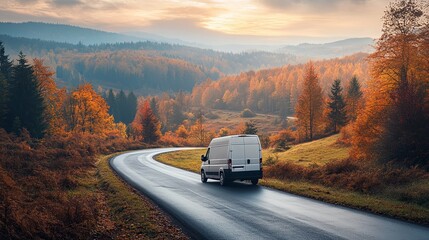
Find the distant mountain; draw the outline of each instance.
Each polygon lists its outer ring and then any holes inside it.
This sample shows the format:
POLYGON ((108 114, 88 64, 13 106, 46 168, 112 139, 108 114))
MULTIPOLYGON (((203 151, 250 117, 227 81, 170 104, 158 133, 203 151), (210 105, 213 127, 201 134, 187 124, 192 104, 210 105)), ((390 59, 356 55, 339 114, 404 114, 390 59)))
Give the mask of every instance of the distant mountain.
POLYGON ((0 22, 0 34, 16 37, 21 37, 51 41, 77 44, 80 43, 87 45, 93 44, 110 43, 144 41, 146 39, 133 36, 97 30, 62 24, 55 24, 36 22, 13 23, 7 22, 0 22))
POLYGON ((322 44, 311 44, 305 43, 297 45, 289 45, 279 49, 279 52, 286 53, 306 58, 325 59, 330 58, 341 57, 353 54, 358 52, 369 53, 373 52, 374 39, 370 38, 352 38, 338 41, 322 44))

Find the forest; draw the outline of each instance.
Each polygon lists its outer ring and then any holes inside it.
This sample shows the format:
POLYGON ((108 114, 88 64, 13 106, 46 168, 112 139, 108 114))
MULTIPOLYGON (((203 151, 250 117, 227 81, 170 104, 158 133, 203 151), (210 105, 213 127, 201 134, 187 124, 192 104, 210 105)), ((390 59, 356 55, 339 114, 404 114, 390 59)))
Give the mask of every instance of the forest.
MULTIPOLYGON (((231 54, 156 43, 109 44, 93 46, 75 45, 1 36, 0 53, 0 239, 82 239, 102 234, 102 229, 93 230, 103 215, 98 209, 103 203, 94 195, 73 195, 79 188, 79 177, 93 170, 98 155, 134 149, 164 146, 206 146, 213 137, 244 133, 260 135, 263 147, 286 151, 290 145, 339 134, 338 143, 352 148, 347 161, 323 168, 327 175, 334 171, 347 172, 347 180, 374 182, 363 171, 353 174, 357 164, 373 167, 381 164, 376 176, 382 175, 381 169, 389 168, 391 175, 385 178, 391 180, 403 173, 418 172, 418 177, 424 179, 429 169, 429 47, 429 27, 428 14, 422 6, 412 1, 400 1, 390 5, 383 19, 382 36, 376 41, 375 50, 370 54, 359 53, 342 58, 307 62, 303 64, 292 64, 293 56, 264 53, 231 54), (242 124, 234 129, 223 126, 213 129, 206 128, 207 122, 219 117, 212 113, 213 109, 241 112, 242 124), (252 119, 257 114, 274 114, 278 116, 279 131, 272 133, 259 132, 252 119), (13 51, 27 44, 13 61, 6 51, 9 46, 13 51), (242 73, 228 75, 236 70, 242 73), (291 123, 287 117, 294 117, 291 123), (276 66, 262 70, 256 69, 276 66)), ((316 181, 334 183, 336 179, 314 179, 325 174, 314 175, 317 169, 309 171, 287 165, 273 165, 267 169, 268 176, 277 176, 281 170, 297 177, 307 177, 316 181)), ((367 187, 362 184, 352 190, 365 192, 367 187)))
POLYGON ((262 52, 227 53, 178 45, 173 45, 165 43, 145 42, 90 45, 61 43, 50 41, 13 37, 1 34, 0 38, 11 56, 17 56, 21 50, 31 57, 44 58, 46 64, 57 71, 56 79, 61 86, 72 88, 84 82, 89 82, 106 90, 110 88, 128 90, 133 90, 139 94, 147 94, 152 92, 175 91, 191 91, 194 85, 208 78, 215 80, 222 76, 255 69, 281 66, 285 64, 298 62, 297 57, 289 54, 262 52))

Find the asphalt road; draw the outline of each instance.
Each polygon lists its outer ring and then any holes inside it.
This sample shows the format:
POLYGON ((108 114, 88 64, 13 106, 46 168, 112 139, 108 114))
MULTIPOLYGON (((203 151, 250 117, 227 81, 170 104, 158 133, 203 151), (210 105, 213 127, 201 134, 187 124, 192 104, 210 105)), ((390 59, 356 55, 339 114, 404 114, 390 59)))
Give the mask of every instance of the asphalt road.
POLYGON ((364 212, 322 202, 258 186, 237 182, 224 187, 220 186, 218 181, 210 180, 206 184, 201 183, 199 175, 159 163, 151 158, 156 154, 184 148, 168 148, 136 151, 120 155, 111 160, 110 164, 114 170, 132 186, 150 198, 182 224, 192 237, 198 239, 354 239, 429 239, 429 228, 364 212))

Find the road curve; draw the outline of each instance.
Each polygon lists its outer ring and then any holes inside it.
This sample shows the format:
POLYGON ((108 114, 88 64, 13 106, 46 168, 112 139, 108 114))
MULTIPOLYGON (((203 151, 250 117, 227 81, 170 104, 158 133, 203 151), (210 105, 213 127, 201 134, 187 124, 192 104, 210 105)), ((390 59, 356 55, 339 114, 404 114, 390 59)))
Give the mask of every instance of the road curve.
POLYGON ((232 183, 225 187, 221 187, 217 181, 210 181, 204 184, 200 182, 200 175, 166 165, 152 159, 154 155, 175 150, 182 150, 186 148, 164 148, 135 151, 120 155, 110 160, 111 167, 126 181, 132 186, 150 198, 182 224, 190 233, 193 238, 200 239, 346 239, 429 239, 429 228, 364 212, 330 204, 258 186, 240 183, 232 183))

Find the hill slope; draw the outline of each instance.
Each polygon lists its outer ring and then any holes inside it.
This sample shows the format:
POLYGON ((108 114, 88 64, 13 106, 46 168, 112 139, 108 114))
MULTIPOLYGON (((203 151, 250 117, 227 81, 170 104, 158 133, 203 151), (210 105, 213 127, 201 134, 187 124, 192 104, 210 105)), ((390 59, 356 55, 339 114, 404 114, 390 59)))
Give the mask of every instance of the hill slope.
POLYGON ((5 34, 10 36, 30 38, 43 40, 79 44, 77 43, 88 44, 113 43, 122 42, 141 41, 145 39, 136 37, 121 34, 74 26, 61 24, 55 24, 36 22, 13 23, 7 22, 2 22, 0 25, 0 34, 5 34))
POLYGON ((279 52, 293 54, 301 57, 322 59, 327 58, 332 58, 345 56, 353 54, 359 52, 369 53, 373 52, 374 39, 370 38, 351 38, 344 40, 321 44, 311 44, 305 43, 293 46, 292 45, 286 46, 280 49, 279 52))

